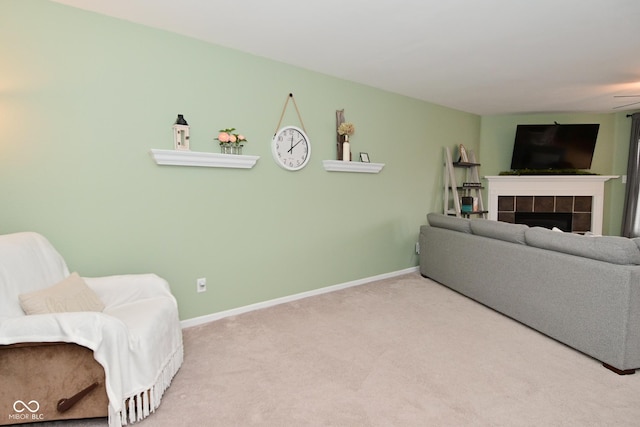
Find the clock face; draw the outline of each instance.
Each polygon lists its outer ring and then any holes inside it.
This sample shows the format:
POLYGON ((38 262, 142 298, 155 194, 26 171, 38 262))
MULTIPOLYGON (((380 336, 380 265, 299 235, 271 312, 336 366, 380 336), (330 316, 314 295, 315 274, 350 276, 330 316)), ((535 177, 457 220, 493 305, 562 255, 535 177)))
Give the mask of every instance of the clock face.
POLYGON ((280 166, 288 170, 294 171, 302 169, 309 161, 311 153, 311 147, 309 139, 303 130, 294 126, 285 126, 278 131, 274 137, 272 143, 272 153, 275 160, 280 166))

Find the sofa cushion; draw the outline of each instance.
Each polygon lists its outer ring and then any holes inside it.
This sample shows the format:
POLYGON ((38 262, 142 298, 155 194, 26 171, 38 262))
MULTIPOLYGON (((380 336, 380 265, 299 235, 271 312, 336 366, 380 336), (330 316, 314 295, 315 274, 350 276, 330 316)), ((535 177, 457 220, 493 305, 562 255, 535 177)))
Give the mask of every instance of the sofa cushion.
POLYGON ((529 227, 523 224, 514 224, 478 218, 470 221, 471 232, 476 235, 492 238, 514 243, 525 244, 525 232, 529 227))
POLYGON ((531 246, 607 262, 624 265, 635 264, 640 264, 640 251, 634 241, 628 238, 613 236, 599 236, 587 237, 575 234, 567 233, 558 233, 542 227, 532 227, 525 231, 526 243, 531 246))
POLYGON ((20 304, 26 315, 65 312, 96 311, 100 312, 104 310, 104 305, 95 293, 76 272, 60 282, 50 287, 36 291, 18 295, 20 304))
POLYGON ((443 228, 466 233, 471 233, 470 224, 470 220, 465 218, 460 218, 443 214, 437 213, 427 213, 427 219, 430 225, 434 227, 443 228))

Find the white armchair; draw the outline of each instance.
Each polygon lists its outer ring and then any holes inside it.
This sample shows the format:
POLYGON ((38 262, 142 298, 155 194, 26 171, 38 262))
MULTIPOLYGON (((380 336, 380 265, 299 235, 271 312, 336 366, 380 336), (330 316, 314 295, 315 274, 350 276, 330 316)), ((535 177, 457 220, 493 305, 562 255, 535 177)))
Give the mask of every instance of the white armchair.
POLYGON ((0 236, 0 424, 15 424, 35 421, 103 416, 109 416, 109 426, 116 427, 145 418, 159 406, 162 395, 181 365, 183 358, 182 336, 176 302, 166 281, 153 274, 124 275, 95 278, 82 278, 75 274, 71 276, 63 258, 44 237, 36 233, 25 232, 0 236), (87 367, 86 378, 77 369, 78 365, 87 367), (62 372, 71 372, 73 378, 60 378, 62 372), (77 356, 91 359, 78 362, 77 356), (64 368, 67 359, 73 366, 64 368))

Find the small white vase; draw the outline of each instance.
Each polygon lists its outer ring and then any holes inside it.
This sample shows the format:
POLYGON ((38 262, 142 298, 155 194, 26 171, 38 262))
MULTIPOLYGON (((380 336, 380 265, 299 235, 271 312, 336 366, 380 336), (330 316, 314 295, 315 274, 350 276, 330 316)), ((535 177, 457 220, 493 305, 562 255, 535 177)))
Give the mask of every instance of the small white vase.
POLYGON ((350 144, 348 141, 348 137, 349 136, 345 135, 345 141, 343 142, 342 149, 342 160, 345 161, 349 161, 351 160, 350 155, 350 144))

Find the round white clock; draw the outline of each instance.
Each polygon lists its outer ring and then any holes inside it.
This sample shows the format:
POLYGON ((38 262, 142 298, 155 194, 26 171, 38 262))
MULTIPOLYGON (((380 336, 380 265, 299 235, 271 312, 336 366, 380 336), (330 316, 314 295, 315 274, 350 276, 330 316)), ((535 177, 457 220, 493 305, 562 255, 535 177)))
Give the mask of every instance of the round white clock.
POLYGON ((308 163, 311 153, 311 146, 309 138, 303 130, 295 126, 284 126, 276 132, 272 141, 272 154, 277 164, 285 169, 292 171, 296 171, 301 169, 308 163))

